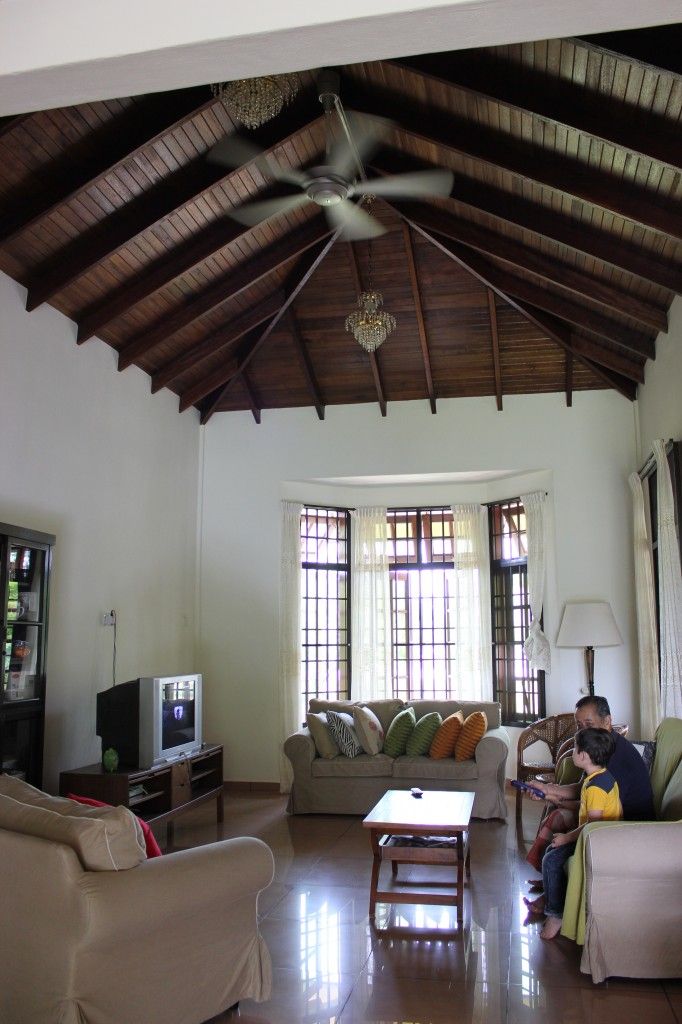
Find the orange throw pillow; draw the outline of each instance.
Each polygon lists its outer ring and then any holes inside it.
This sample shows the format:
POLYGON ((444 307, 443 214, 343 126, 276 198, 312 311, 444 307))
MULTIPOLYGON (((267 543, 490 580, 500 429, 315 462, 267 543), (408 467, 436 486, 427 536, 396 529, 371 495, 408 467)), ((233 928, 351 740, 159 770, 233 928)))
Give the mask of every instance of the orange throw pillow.
POLYGON ((456 742, 464 723, 464 716, 460 710, 445 719, 437 731, 432 741, 429 752, 429 756, 434 759, 442 759, 454 756, 456 742))
POLYGON ((473 758, 476 746, 487 730, 487 717, 484 711, 476 711, 467 717, 461 729, 455 745, 455 761, 463 761, 473 758))

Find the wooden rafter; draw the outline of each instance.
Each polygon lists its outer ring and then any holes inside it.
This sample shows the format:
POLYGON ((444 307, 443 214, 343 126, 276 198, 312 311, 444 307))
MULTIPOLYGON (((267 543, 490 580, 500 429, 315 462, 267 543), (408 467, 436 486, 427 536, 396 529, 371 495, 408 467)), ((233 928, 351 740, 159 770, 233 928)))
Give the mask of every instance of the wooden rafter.
MULTIPOLYGON (((379 363, 377 357, 376 352, 367 352, 368 357, 379 406, 382 417, 386 417, 387 413, 387 403, 384 390, 379 363)), ((348 248, 350 259, 349 258, 350 267, 353 278, 356 294, 360 295, 364 289, 361 281, 357 256, 353 243, 349 243, 348 248)))
POLYGON ((472 52, 460 51, 454 54, 439 54, 409 58, 395 63, 418 72, 423 79, 446 83, 469 96, 475 102, 488 101, 537 118, 550 125, 574 130, 635 154, 660 162, 674 169, 682 168, 682 142, 679 131, 665 118, 651 112, 641 115, 622 102, 586 88, 580 90, 560 79, 553 80, 527 66, 516 70, 485 51, 472 52))
POLYGON ((304 341, 293 307, 289 306, 287 319, 290 327, 295 349, 299 357, 306 381, 307 386, 309 390, 319 419, 323 421, 325 414, 325 408, 309 354, 304 341))
POLYGON ((242 370, 241 375, 241 379, 248 398, 249 403, 254 419, 257 424, 261 424, 261 408, 257 398, 250 378, 246 370, 242 370))
POLYGON ((573 385, 573 371, 574 355, 572 351, 567 350, 565 356, 565 381, 566 403, 567 407, 572 407, 573 385))
POLYGON ((256 307, 245 312, 165 364, 152 375, 151 393, 156 392, 187 371, 192 369, 204 360, 226 348, 275 315, 285 299, 284 291, 280 289, 263 301, 259 301, 256 307))
POLYGON ((606 347, 600 340, 588 337, 575 331, 571 331, 571 344, 575 354, 580 354, 606 368, 614 371, 622 376, 638 383, 644 383, 645 375, 644 371, 645 363, 625 354, 606 347))
POLYGON ((678 84, 682 83, 682 26, 679 22, 640 29, 635 33, 623 30, 597 34, 572 40, 581 46, 607 57, 625 58, 645 67, 649 66, 658 73, 662 70, 676 77, 678 84))
MULTIPOLYGON (((26 308, 30 311, 60 292, 76 279, 97 265, 140 234, 156 225, 190 202, 195 201, 213 188, 229 181, 240 169, 226 171, 224 167, 210 162, 202 155, 164 180, 157 186, 110 215, 107 219, 82 235, 38 268, 29 284, 26 308)), ((302 106, 297 107, 298 114, 287 114, 283 129, 282 116, 261 130, 261 141, 269 142, 263 149, 270 150, 282 145, 304 129, 311 128, 320 109, 314 110, 310 100, 302 106)), ((289 194, 291 190, 282 188, 281 195, 289 194)))
POLYGON ((502 411, 503 407, 503 400, 499 342, 497 316, 497 312, 494 292, 490 288, 486 288, 487 293, 491 338, 497 407, 498 411, 502 411))
POLYGON ((31 116, 30 112, 25 114, 15 115, 9 115, 0 117, 0 138, 8 134, 13 131, 23 123, 27 122, 31 116))
MULTIPOLYGON (((457 202, 489 215, 503 222, 526 230, 633 275, 682 295, 682 268, 634 245, 616 238, 611 234, 585 223, 578 224, 569 217, 514 194, 458 174, 451 197, 457 202)), ((393 149, 386 148, 372 160, 372 166, 381 173, 398 174, 435 166, 393 149)))
POLYGON ((428 396, 432 414, 437 413, 436 400, 433 379, 420 290, 412 241, 409 225, 403 221, 402 228, 413 299, 414 303, 422 358, 423 362, 428 396))
POLYGON ((314 251, 305 255, 290 277, 285 287, 286 299, 266 328, 255 341, 247 346, 239 358, 237 370, 217 370, 208 378, 189 389, 180 396, 180 412, 218 389, 215 400, 208 408, 204 408, 201 417, 202 425, 208 421, 226 393, 234 379, 241 374, 265 343, 292 303, 329 252, 341 233, 340 228, 322 245, 318 245, 314 251))
POLYGON ((623 315, 655 331, 668 331, 668 319, 666 310, 604 281, 494 232, 423 203, 394 203, 397 209, 429 231, 436 232, 446 237, 506 263, 511 267, 527 271, 541 279, 572 293, 580 299, 587 299, 602 305, 612 313, 623 315))
POLYGON ((656 203, 645 189, 625 182, 570 157, 557 160, 555 154, 538 146, 465 120, 451 113, 412 100, 394 90, 373 83, 361 86, 352 78, 344 87, 344 95, 349 105, 366 114, 387 118, 395 122, 399 129, 432 145, 493 166, 565 194, 676 239, 682 239, 682 215, 675 205, 656 203))
POLYGON ((207 288, 195 298, 181 306, 177 311, 127 342, 119 352, 118 369, 123 370, 156 346, 211 311, 234 299, 241 293, 277 270, 283 265, 297 257, 329 235, 331 231, 323 217, 317 217, 273 244, 230 274, 207 288))

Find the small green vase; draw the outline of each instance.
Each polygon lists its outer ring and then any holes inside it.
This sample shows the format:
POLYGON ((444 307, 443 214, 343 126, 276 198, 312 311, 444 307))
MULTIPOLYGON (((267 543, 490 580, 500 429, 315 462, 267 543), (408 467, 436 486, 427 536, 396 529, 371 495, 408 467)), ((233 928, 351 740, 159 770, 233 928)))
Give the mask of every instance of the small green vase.
POLYGON ((103 754, 102 760, 103 766, 106 772, 114 772, 117 770, 119 762, 119 757, 117 751, 113 748, 108 748, 103 754))

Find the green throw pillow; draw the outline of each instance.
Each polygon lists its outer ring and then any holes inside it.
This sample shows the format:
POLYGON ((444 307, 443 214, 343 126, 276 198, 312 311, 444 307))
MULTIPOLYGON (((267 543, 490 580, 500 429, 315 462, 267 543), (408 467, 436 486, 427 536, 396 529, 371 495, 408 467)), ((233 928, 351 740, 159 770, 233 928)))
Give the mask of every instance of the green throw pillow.
POLYGON ((427 714, 420 718, 411 734, 409 736, 406 747, 406 754, 410 756, 423 756, 428 754, 431 744, 436 733, 442 722, 442 716, 437 712, 433 712, 427 714))
POLYGON ((413 708, 409 707, 399 712, 390 725, 384 743, 383 753, 391 757, 397 757, 405 753, 407 742, 416 724, 416 716, 413 708))

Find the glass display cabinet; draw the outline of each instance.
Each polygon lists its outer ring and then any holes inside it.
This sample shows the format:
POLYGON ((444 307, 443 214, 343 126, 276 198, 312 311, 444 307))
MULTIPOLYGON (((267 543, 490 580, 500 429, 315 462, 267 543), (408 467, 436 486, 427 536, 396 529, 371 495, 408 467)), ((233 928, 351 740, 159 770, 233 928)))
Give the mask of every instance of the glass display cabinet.
POLYGON ((45 665, 47 646, 48 606, 52 548, 55 542, 54 536, 23 528, 0 523, 0 597, 2 612, 0 715, 0 771, 15 775, 40 788, 42 781, 42 761, 45 697, 45 665))

